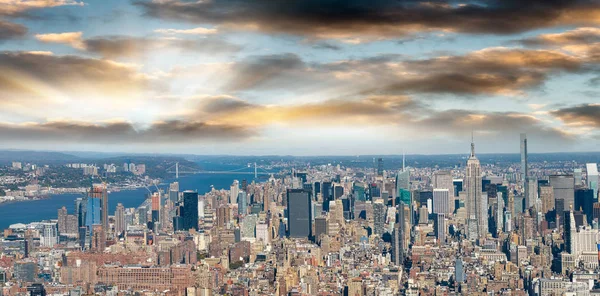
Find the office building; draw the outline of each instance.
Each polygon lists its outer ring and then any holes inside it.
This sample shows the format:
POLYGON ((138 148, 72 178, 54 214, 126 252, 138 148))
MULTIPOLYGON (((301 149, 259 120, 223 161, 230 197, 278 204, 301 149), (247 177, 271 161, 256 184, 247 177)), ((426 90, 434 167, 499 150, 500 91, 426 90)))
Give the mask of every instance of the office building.
POLYGON ((564 201, 563 208, 559 208, 558 205, 556 207, 558 216, 562 216, 562 212, 561 214, 560 211, 567 211, 574 206, 574 179, 573 175, 551 175, 549 178, 550 184, 553 188, 554 196, 557 202, 560 198, 564 201))
POLYGON ((588 188, 593 190, 593 195, 594 199, 598 199, 598 194, 599 180, 600 182, 598 169, 596 163, 587 163, 586 166, 586 174, 587 186, 588 188))
POLYGON ((115 212, 114 216, 115 222, 114 226, 115 230, 115 234, 117 234, 118 235, 124 233, 122 232, 126 230, 125 213, 125 209, 122 203, 118 203, 115 212))
POLYGON ((384 205, 382 200, 378 200, 373 203, 373 216, 374 226, 373 233, 381 236, 385 231, 386 206, 384 205))
POLYGON ((193 229, 198 230, 198 219, 199 221, 198 212, 198 195, 196 191, 192 191, 188 190, 183 192, 183 202, 184 200, 183 208, 183 229, 186 230, 193 229))
POLYGON ((238 209, 238 215, 244 215, 247 213, 248 201, 248 197, 246 193, 247 192, 242 191, 238 193, 237 201, 238 209))
POLYGON ((287 209, 288 231, 287 233, 288 237, 297 238, 310 238, 312 234, 311 194, 301 189, 287 189, 287 209))
POLYGON ((454 187, 452 175, 450 171, 442 170, 434 172, 432 181, 433 189, 447 189, 449 193, 448 199, 449 205, 449 214, 454 212, 455 208, 454 195, 454 187))
POLYGON ((449 197, 450 193, 449 189, 434 189, 433 192, 433 207, 432 212, 435 213, 440 213, 448 215, 452 212, 450 212, 450 208, 449 197))
POLYGON ((434 225, 434 230, 438 243, 438 244, 442 245, 445 244, 446 236, 446 214, 444 213, 437 213, 435 214, 434 225))
POLYGON ((465 206, 467 210, 467 237, 471 240, 476 240, 486 236, 487 228, 487 210, 484 212, 482 208, 482 182, 480 162, 475 155, 475 147, 473 141, 471 144, 471 154, 467 162, 466 173, 464 182, 466 193, 465 206))

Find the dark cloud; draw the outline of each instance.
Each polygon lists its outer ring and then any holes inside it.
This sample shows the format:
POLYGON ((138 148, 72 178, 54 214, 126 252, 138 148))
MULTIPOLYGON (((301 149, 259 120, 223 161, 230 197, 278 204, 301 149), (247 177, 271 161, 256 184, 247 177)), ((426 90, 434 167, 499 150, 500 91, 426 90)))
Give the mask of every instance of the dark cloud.
POLYGON ((502 48, 491 48, 463 55, 445 56, 414 60, 398 54, 389 54, 359 59, 344 60, 327 63, 306 63, 294 54, 273 55, 253 57, 235 64, 232 68, 231 81, 226 89, 234 91, 256 89, 276 89, 284 86, 299 89, 314 87, 346 86, 346 90, 354 89, 357 93, 392 94, 422 93, 439 94, 474 95, 490 94, 495 95, 515 95, 527 90, 538 89, 550 76, 565 73, 578 73, 591 70, 590 61, 558 51, 502 48))
POLYGON ((144 91, 155 90, 164 86, 160 81, 156 81, 138 72, 136 68, 106 60, 92 59, 73 56, 57 56, 46 54, 37 54, 22 52, 1 52, 0 57, 0 103, 13 102, 24 102, 30 99, 46 98, 50 101, 69 96, 76 99, 94 96, 106 97, 106 100, 115 99, 120 99, 124 96, 138 95, 144 91))
POLYGON ((600 128, 600 104, 582 104, 574 106, 566 107, 549 112, 552 115, 569 125, 585 127, 600 128))
POLYGON ((433 111, 422 118, 414 120, 410 123, 412 127, 425 133, 431 136, 457 136, 469 134, 471 131, 475 131, 479 138, 484 138, 488 140, 496 140, 510 138, 516 133, 523 132, 534 138, 538 143, 544 143, 556 145, 556 143, 563 144, 573 142, 578 137, 554 127, 549 126, 541 120, 529 114, 516 112, 491 112, 467 110, 453 109, 454 110, 433 111))
POLYGON ((331 43, 329 42, 318 42, 312 45, 313 48, 318 49, 333 50, 338 51, 342 49, 343 48, 339 46, 331 43))
POLYGON ((241 47, 219 38, 213 37, 194 39, 182 39, 166 38, 162 39, 152 38, 142 38, 126 36, 109 36, 83 40, 85 49, 90 52, 97 53, 105 57, 111 58, 126 57, 138 57, 153 50, 166 49, 176 49, 186 51, 195 52, 218 53, 239 51, 241 47))
POLYGON ((0 42, 7 40, 14 39, 22 38, 26 35, 28 30, 25 26, 18 24, 7 22, 0 19, 0 42))
POLYGON ((407 1, 385 0, 364 1, 358 0, 258 0, 254 1, 230 0, 197 1, 163 0, 146 1, 134 0, 133 3, 141 7, 146 15, 163 19, 204 24, 213 24, 238 30, 257 30, 268 33, 282 33, 299 35, 311 38, 350 38, 373 39, 401 37, 419 32, 440 31, 476 33, 510 34, 548 27, 572 25, 595 25, 599 23, 597 15, 600 10, 600 3, 593 0, 535 0, 529 1, 515 0, 465 1, 459 5, 452 1, 407 1))
POLYGON ((46 142, 102 144, 120 144, 125 141, 132 144, 147 143, 161 143, 172 141, 184 141, 190 143, 196 143, 209 140, 239 140, 255 136, 255 131, 241 126, 212 124, 195 121, 173 121, 156 122, 147 128, 136 128, 131 124, 127 122, 97 123, 89 123, 73 121, 53 121, 41 123, 13 124, 0 123, 0 136, 6 142, 46 142))
MULTIPOLYGON (((250 89, 258 87, 264 87, 265 84, 273 82, 272 85, 277 85, 277 80, 286 79, 289 81, 300 79, 307 66, 297 55, 288 53, 289 54, 281 54, 258 56, 253 56, 234 64, 232 76, 225 88, 231 91, 237 91, 250 89)), ((283 84, 282 87, 289 87, 289 84, 283 84)))

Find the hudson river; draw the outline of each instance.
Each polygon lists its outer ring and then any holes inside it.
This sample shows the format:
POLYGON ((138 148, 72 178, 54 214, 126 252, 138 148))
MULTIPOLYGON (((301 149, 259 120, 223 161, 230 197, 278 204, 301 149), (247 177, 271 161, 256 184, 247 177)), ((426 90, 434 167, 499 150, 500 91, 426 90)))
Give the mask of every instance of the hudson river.
MULTIPOLYGON (((60 195, 53 195, 46 199, 41 200, 10 203, 0 205, 0 230, 7 228, 12 224, 19 223, 26 223, 52 219, 57 219, 57 210, 63 206, 66 206, 69 214, 74 214, 74 200, 83 195, 79 194, 62 194, 60 195)), ((211 185, 218 189, 229 189, 233 181, 237 179, 241 182, 245 178, 250 184, 254 178, 254 175, 248 174, 193 174, 195 175, 180 176, 179 180, 172 179, 163 181, 166 183, 178 181, 180 185, 180 191, 189 190, 197 190, 201 195, 211 190, 211 185)), ((116 192, 109 193, 109 214, 113 216, 117 203, 122 203, 126 208, 133 207, 138 207, 145 199, 148 192, 144 187, 140 189, 116 192)), ((161 184, 160 188, 168 188, 168 184, 161 184)), ((155 191, 154 186, 149 189, 155 191)), ((249 172, 254 169, 248 169, 249 172)))

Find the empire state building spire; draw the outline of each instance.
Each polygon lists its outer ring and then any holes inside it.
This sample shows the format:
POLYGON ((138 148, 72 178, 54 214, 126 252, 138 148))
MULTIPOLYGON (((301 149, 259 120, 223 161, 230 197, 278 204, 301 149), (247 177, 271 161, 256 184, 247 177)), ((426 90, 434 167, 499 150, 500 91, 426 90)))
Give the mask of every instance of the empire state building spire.
POLYGON ((471 157, 475 157, 475 149, 473 135, 473 131, 472 134, 471 149, 471 157))

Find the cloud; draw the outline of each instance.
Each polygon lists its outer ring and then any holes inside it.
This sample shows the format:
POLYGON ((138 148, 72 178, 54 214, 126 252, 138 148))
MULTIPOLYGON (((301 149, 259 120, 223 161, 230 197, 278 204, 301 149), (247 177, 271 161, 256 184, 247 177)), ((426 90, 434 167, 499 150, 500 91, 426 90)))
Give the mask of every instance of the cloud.
MULTIPOLYGON (((275 80, 288 78, 292 75, 294 71, 304 71, 307 65, 296 54, 280 54, 257 56, 250 57, 242 61, 235 63, 232 69, 232 76, 227 84, 226 89, 233 91, 245 90, 262 86, 275 80)), ((300 74, 290 80, 300 78, 300 74)), ((290 85, 283 84, 282 87, 289 87, 290 85)))
POLYGON ((84 2, 80 1, 70 0, 0 0, 0 15, 13 16, 18 16, 22 13, 29 10, 47 8, 62 6, 70 6, 74 5, 79 6, 83 6, 84 2))
POLYGON ((0 42, 7 40, 14 39, 22 38, 26 35, 28 30, 25 26, 18 24, 7 22, 0 19, 0 42))
POLYGON ((220 124, 242 124, 259 128, 265 128, 269 126, 281 126, 294 127, 300 125, 309 128, 314 126, 343 127, 350 129, 378 126, 396 127, 404 136, 436 138, 454 138, 466 135, 475 130, 479 138, 492 139, 507 139, 516 132, 527 132, 539 142, 549 143, 553 141, 574 142, 578 136, 562 130, 531 114, 519 112, 496 112, 465 110, 461 109, 437 110, 430 106, 407 96, 368 96, 359 98, 331 99, 319 102, 288 105, 264 105, 252 103, 232 96, 205 97, 196 107, 196 116, 220 124))
POLYGON ((161 82, 138 72, 134 66, 118 63, 108 60, 103 60, 70 56, 58 56, 43 52, 30 53, 26 52, 1 52, 0 57, 0 104, 12 103, 27 104, 32 100, 42 100, 46 104, 53 102, 79 101, 88 98, 102 98, 106 100, 117 100, 132 97, 138 97, 150 91, 162 86, 161 82))
POLYGON ((554 116, 562 121, 568 125, 579 127, 583 127, 600 128, 600 104, 579 104, 581 105, 572 106, 559 109, 551 111, 550 114, 554 116))
POLYGON ((217 29, 212 28, 196 27, 198 28, 188 29, 160 29, 154 30, 154 32, 159 33, 172 35, 175 34, 198 35, 204 35, 215 34, 218 32, 217 29))
POLYGON ((372 96, 354 99, 331 99, 319 102, 291 105, 265 105, 255 104, 233 97, 222 96, 206 98, 197 107, 197 117, 207 118, 211 121, 227 124, 241 123, 260 126, 272 124, 285 124, 299 122, 319 125, 325 123, 338 125, 345 124, 357 125, 366 123, 371 124, 381 124, 387 122, 394 122, 403 114, 422 109, 424 105, 404 96, 372 96))
POLYGON ((88 39, 82 39, 82 32, 65 32, 67 33, 49 34, 40 34, 36 35, 37 39, 43 42, 61 43, 69 45, 74 48, 98 54, 104 57, 113 59, 122 57, 129 58, 133 58, 142 56, 152 51, 167 50, 171 49, 194 52, 218 53, 227 52, 234 52, 239 51, 241 47, 219 38, 215 37, 211 37, 196 39, 162 38, 139 37, 127 36, 108 36, 96 37, 88 39))
POLYGON ((113 144, 120 145, 125 141, 130 144, 151 143, 162 143, 172 141, 198 142, 218 140, 237 140, 249 138, 255 135, 255 131, 241 126, 212 124, 196 121, 180 121, 176 120, 155 122, 145 128, 137 128, 131 123, 122 121, 97 123, 76 121, 66 121, 51 121, 39 123, 0 123, 0 136, 6 142, 31 142, 42 143, 47 142, 101 144, 113 144))
POLYGON ((282 54, 251 57, 233 64, 230 68, 230 80, 224 90, 231 91, 266 89, 275 89, 286 87, 308 91, 318 88, 339 87, 359 93, 392 94, 407 94, 418 93, 468 95, 520 95, 525 91, 539 87, 552 75, 564 73, 577 73, 589 70, 586 64, 591 62, 581 57, 570 55, 561 51, 506 48, 489 48, 464 55, 448 56, 425 59, 409 59, 400 55, 382 55, 368 58, 322 63, 307 63, 295 54, 282 54))
POLYGON ((557 46, 592 43, 600 42, 600 28, 588 27, 584 27, 560 33, 544 34, 534 37, 516 41, 527 46, 557 46))
POLYGON ((67 44, 77 49, 84 50, 86 46, 82 39, 83 32, 66 32, 64 33, 38 34, 35 35, 36 39, 42 42, 49 43, 58 43, 67 44))
POLYGON ((269 34, 278 33, 298 35, 318 39, 337 39, 350 42, 359 42, 402 37, 421 32, 441 31, 446 32, 508 34, 549 27, 580 25, 599 25, 600 4, 596 1, 584 0, 564 1, 554 0, 550 1, 542 0, 527 1, 515 0, 466 1, 458 5, 451 1, 435 1, 431 2, 411 1, 378 0, 366 2, 358 0, 339 1, 335 0, 294 0, 290 1, 278 0, 238 1, 222 0, 200 1, 160 0, 145 1, 135 0, 134 4, 142 8, 146 15, 166 20, 215 25, 223 29, 263 32, 269 34))

